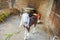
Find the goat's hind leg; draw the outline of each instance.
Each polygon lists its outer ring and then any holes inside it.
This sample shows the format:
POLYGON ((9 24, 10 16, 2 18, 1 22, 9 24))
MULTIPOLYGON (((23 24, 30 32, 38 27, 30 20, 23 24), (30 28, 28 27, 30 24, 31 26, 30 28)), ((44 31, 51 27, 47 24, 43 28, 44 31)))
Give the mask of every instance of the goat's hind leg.
POLYGON ((30 32, 30 28, 27 28, 26 26, 27 31, 25 31, 25 35, 24 40, 27 40, 30 33, 28 32, 30 32))
POLYGON ((36 29, 36 24, 34 24, 33 33, 35 33, 36 29))

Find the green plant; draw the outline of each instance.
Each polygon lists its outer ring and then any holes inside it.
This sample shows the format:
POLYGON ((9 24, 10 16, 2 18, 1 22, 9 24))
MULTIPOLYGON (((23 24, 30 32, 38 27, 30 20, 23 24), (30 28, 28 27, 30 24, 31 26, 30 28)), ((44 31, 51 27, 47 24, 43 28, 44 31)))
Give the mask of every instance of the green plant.
POLYGON ((20 15, 20 10, 19 10, 15 8, 10 8, 12 9, 5 9, 1 12, 0 13, 0 22, 4 22, 4 21, 8 16, 13 15, 20 15))
POLYGON ((3 16, 5 15, 0 15, 0 22, 3 22, 5 17, 3 16))
POLYGON ((7 36, 5 40, 10 40, 10 38, 14 35, 12 34, 4 34, 7 36))
POLYGON ((5 11, 4 12, 0 12, 0 22, 4 22, 4 20, 11 14, 9 12, 5 11))

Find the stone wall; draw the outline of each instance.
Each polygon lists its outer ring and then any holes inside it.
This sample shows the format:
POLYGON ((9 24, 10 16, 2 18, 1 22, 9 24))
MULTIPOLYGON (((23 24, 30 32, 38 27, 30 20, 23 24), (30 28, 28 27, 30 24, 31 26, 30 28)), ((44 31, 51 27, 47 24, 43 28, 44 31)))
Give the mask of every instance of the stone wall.
MULTIPOLYGON (((60 37, 60 8, 59 3, 60 5, 60 0, 59 0, 55 1, 55 3, 54 4, 55 4, 55 8, 52 9, 55 9, 51 11, 50 15, 49 19, 50 17, 50 19, 54 24, 55 25, 54 30, 55 35, 56 35, 60 37)), ((53 4, 53 8, 54 6, 53 4)))
POLYGON ((0 9, 9 8, 9 5, 7 1, 9 0, 0 0, 0 9))
POLYGON ((0 8, 4 9, 5 8, 10 8, 15 7, 13 8, 21 9, 23 7, 27 7, 29 0, 0 0, 0 8))
POLYGON ((20 10, 22 8, 27 7, 29 0, 15 0, 15 3, 14 7, 20 10))

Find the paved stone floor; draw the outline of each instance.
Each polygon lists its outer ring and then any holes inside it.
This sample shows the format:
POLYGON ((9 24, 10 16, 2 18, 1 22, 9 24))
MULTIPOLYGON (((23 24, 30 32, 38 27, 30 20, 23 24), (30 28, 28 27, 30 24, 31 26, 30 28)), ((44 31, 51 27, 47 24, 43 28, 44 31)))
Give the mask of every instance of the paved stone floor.
MULTIPOLYGON (((19 24, 20 20, 19 16, 12 16, 8 18, 6 22, 0 24, 0 40, 23 40, 24 36, 24 31, 27 30, 23 27, 20 27, 19 29, 19 24)), ((32 33, 33 25, 31 28, 30 37, 29 35, 28 40, 52 40, 50 36, 45 32, 42 30, 44 27, 44 25, 42 24, 37 24, 36 30, 35 33, 32 33)))

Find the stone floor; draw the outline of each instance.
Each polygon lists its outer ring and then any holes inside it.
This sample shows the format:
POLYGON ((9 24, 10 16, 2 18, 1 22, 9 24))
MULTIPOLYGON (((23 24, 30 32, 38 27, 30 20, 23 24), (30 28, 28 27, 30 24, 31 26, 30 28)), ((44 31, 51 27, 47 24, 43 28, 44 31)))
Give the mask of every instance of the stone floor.
MULTIPOLYGON (((12 16, 8 18, 6 22, 0 24, 0 40, 25 40, 23 39, 24 37, 24 31, 27 30, 23 27, 21 27, 19 28, 20 17, 18 16, 12 16)), ((32 33, 33 25, 31 28, 30 37, 29 35, 28 40, 51 40, 53 39, 49 36, 51 35, 49 35, 41 29, 45 28, 44 27, 44 25, 42 24, 37 24, 36 30, 35 33, 32 33)))

